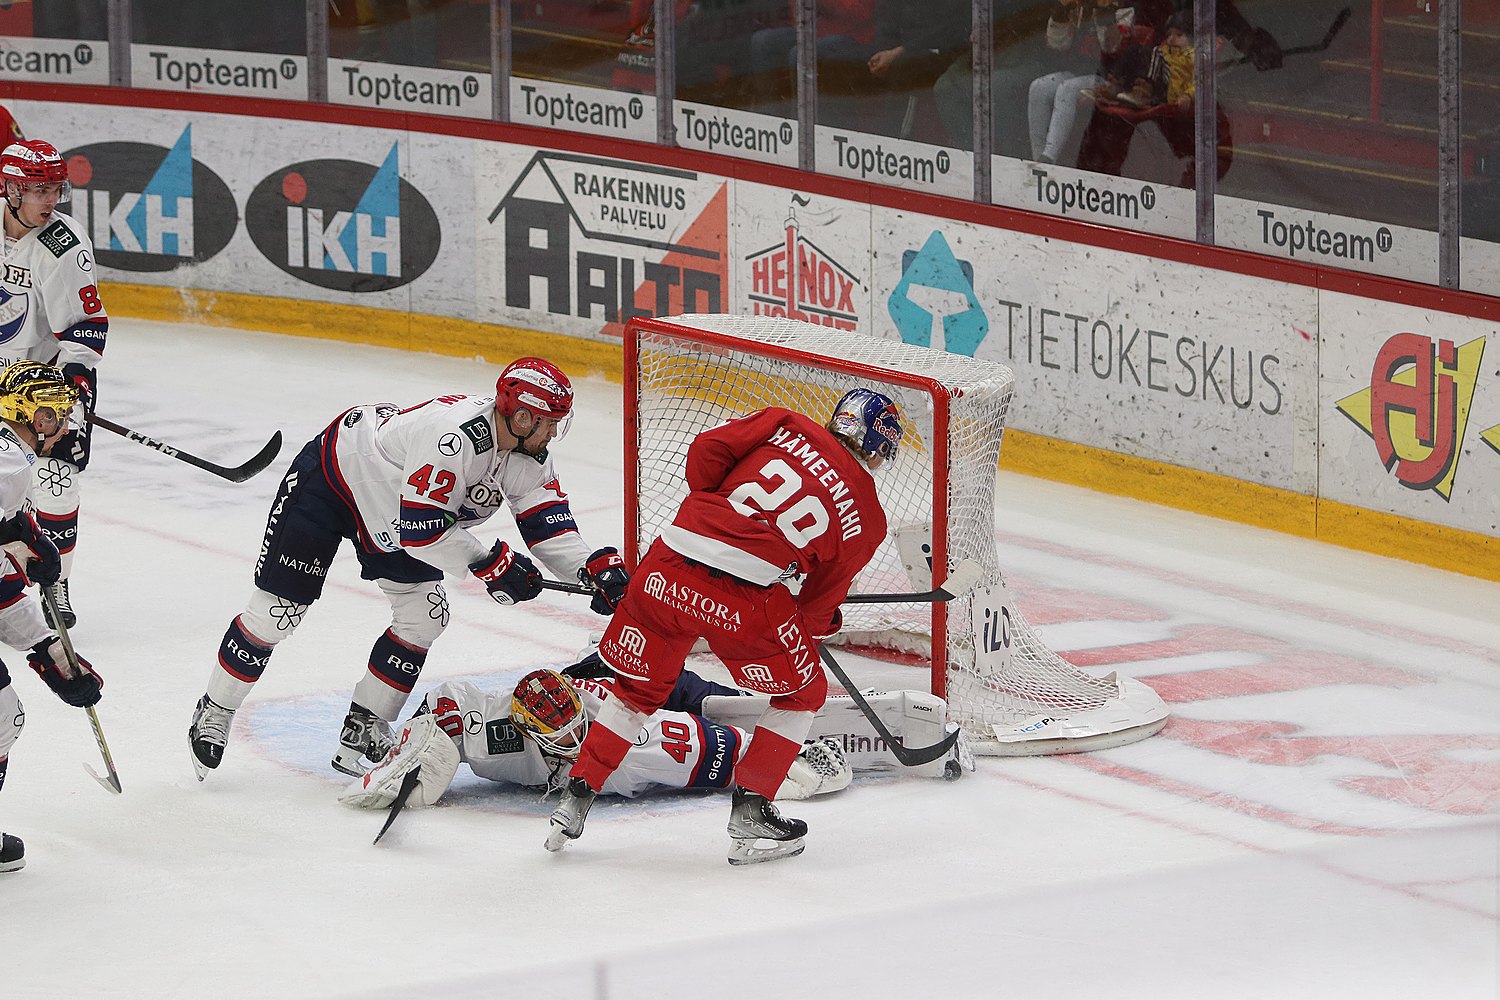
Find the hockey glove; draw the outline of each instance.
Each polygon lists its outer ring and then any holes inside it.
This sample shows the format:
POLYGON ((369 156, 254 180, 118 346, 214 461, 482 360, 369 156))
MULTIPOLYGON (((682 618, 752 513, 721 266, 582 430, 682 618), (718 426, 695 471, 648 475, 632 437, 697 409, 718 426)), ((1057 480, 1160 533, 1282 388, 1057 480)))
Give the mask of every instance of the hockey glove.
POLYGON ((560 673, 571 680, 613 680, 615 676, 614 671, 600 659, 598 652, 594 651, 576 663, 572 664, 561 669, 560 673))
POLYGON ((534 563, 526 556, 517 552, 502 540, 497 540, 487 557, 469 565, 470 571, 484 583, 492 599, 501 604, 515 604, 534 599, 542 592, 541 575, 534 563))
POLYGON ((31 512, 21 511, 11 518, 0 523, 0 544, 21 543, 29 550, 23 561, 23 569, 29 579, 45 587, 49 587, 57 583, 61 573, 61 559, 55 544, 41 531, 31 512))
POLYGON ((28 660, 29 665, 56 695, 68 705, 75 707, 90 707, 101 699, 102 679, 80 655, 78 662, 83 671, 78 677, 73 675, 60 639, 54 637, 43 641, 30 649, 28 660))
POLYGON ((56 440, 49 450, 47 455, 70 463, 82 470, 89 464, 92 424, 89 418, 94 411, 96 396, 94 371, 81 364, 71 363, 63 366, 62 372, 80 393, 80 404, 74 410, 69 422, 71 428, 56 440))
POLYGON ((591 554, 584 567, 579 570, 578 577, 581 583, 595 587, 596 592, 590 606, 595 613, 607 616, 612 614, 623 598, 629 581, 629 573, 625 570, 622 558, 615 547, 604 547, 591 554))

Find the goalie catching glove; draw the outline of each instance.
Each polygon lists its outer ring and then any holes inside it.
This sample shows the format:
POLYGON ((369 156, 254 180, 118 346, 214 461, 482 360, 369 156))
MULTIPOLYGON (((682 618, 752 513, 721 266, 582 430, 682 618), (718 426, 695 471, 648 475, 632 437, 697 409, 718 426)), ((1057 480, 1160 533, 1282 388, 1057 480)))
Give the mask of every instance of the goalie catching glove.
POLYGON ((459 752, 452 739, 442 731, 433 715, 424 713, 413 717, 395 732, 396 743, 381 762, 360 778, 351 783, 339 797, 340 802, 359 808, 385 808, 394 801, 406 776, 414 770, 418 771, 417 784, 407 801, 408 806, 434 805, 448 788, 456 774, 460 760, 459 752))
POLYGON ((28 664, 57 696, 67 704, 74 707, 90 707, 101 699, 102 680, 89 663, 80 656, 77 661, 83 673, 75 676, 66 656, 61 640, 55 637, 40 642, 29 651, 28 664))
POLYGON ((615 547, 604 547, 590 555, 585 565, 578 572, 578 581, 594 588, 596 592, 592 599, 590 607, 597 614, 607 616, 612 614, 624 597, 629 580, 629 575, 624 566, 624 561, 615 547))
POLYGON ((542 592, 541 575, 534 563, 525 555, 517 552, 503 540, 497 540, 493 548, 485 558, 470 564, 469 570, 484 583, 492 599, 501 604, 519 603, 533 599, 542 592))
POLYGON ((851 783, 853 772, 837 738, 832 736, 825 736, 806 743, 795 758, 786 778, 776 794, 776 800, 801 800, 844 789, 851 783))
POLYGON ((31 513, 22 510, 11 518, 0 523, 0 546, 16 554, 17 561, 30 580, 45 587, 53 586, 61 576, 61 564, 60 555, 55 545, 41 530, 31 513))

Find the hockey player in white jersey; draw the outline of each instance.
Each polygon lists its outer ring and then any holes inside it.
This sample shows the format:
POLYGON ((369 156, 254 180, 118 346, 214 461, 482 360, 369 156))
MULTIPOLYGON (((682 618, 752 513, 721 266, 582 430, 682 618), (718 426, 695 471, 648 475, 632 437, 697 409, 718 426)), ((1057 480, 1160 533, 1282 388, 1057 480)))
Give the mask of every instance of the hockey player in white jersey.
MULTIPOLYGON (((30 513, 30 493, 37 446, 65 426, 71 409, 78 404, 78 391, 58 369, 37 362, 19 361, 0 370, 0 548, 0 642, 17 650, 28 649, 28 664, 57 696, 73 707, 88 707, 101 700, 102 680, 85 659, 78 657, 80 671, 73 670, 59 638, 44 619, 41 605, 28 588, 31 582, 45 587, 55 583, 61 568, 61 556, 30 513)), ((0 661, 0 788, 6 777, 9 753, 24 724, 25 714, 5 664, 0 661)), ((14 871, 25 865, 24 846, 19 837, 0 833, 0 872, 14 871)))
MULTIPOLYGON (((451 783, 460 763, 466 763, 476 776, 497 782, 544 789, 561 788, 589 725, 612 694, 611 678, 572 678, 545 668, 525 675, 510 692, 486 692, 470 682, 448 681, 428 692, 417 714, 397 730, 395 745, 382 762, 346 789, 339 799, 350 805, 373 808, 391 804, 408 772, 418 770, 418 784, 408 804, 434 804, 451 783)), ((727 789, 750 738, 748 730, 715 722, 698 712, 706 695, 735 696, 739 693, 686 672, 664 708, 649 716, 621 765, 603 786, 602 794, 632 797, 660 790, 727 789)), ((835 740, 808 742, 796 759, 779 796, 799 800, 847 787, 853 774, 835 740)))
MULTIPOLYGON (((486 692, 470 682, 448 681, 428 692, 414 718, 398 729, 395 747, 379 765, 349 786, 340 798, 348 804, 373 808, 391 804, 408 772, 420 771, 409 804, 433 804, 448 787, 462 762, 477 776, 497 782, 552 789, 563 785, 589 725, 611 695, 614 679, 595 653, 562 671, 538 670, 524 676, 511 692, 486 692)), ((768 699, 709 681, 686 669, 679 677, 662 709, 650 715, 619 767, 606 782, 601 793, 631 797, 659 790, 728 787, 768 699)), ((776 797, 792 801, 847 788, 854 771, 902 770, 909 774, 954 778, 975 767, 966 743, 959 741, 950 757, 916 768, 902 768, 850 698, 837 694, 826 702, 776 797)), ((927 745, 942 738, 946 706, 941 698, 917 691, 869 692, 866 697, 891 730, 910 745, 927 745)))
POLYGON ((68 585, 78 533, 79 479, 90 459, 91 416, 97 397, 97 371, 104 349, 109 322, 96 283, 93 246, 82 226, 56 208, 71 197, 67 169, 57 149, 46 141, 32 140, 11 143, 0 150, 0 185, 3 189, 4 267, 0 277, 0 368, 16 360, 41 361, 58 367, 82 396, 66 427, 38 443, 33 492, 37 521, 62 554, 62 572, 52 591, 65 627, 76 623, 68 585))
POLYGON ((522 358, 503 369, 494 396, 447 395, 403 409, 384 403, 357 406, 338 416, 291 464, 270 510, 248 605, 229 625, 188 731, 191 750, 200 781, 221 762, 233 715, 264 671, 274 648, 291 634, 320 593, 341 540, 352 541, 365 579, 375 581, 391 603, 392 623, 375 641, 345 719, 331 765, 354 776, 365 770, 360 760, 380 761, 390 746, 390 730, 420 674, 429 649, 448 623, 449 605, 441 581, 445 573, 474 574, 499 604, 533 600, 542 591, 540 572, 530 558, 502 541, 487 544, 470 531, 508 505, 526 545, 557 577, 579 580, 596 588, 592 609, 611 615, 629 579, 617 550, 585 544, 555 473, 547 445, 567 431, 573 400, 572 387, 563 372, 540 358, 522 358))

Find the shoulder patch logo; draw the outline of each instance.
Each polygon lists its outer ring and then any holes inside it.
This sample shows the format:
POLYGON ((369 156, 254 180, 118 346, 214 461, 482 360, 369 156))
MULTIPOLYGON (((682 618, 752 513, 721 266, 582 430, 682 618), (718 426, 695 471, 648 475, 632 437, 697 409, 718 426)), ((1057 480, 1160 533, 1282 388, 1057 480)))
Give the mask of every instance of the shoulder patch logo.
POLYGON ((472 441, 477 454, 483 454, 492 450, 495 443, 492 429, 487 419, 480 415, 460 425, 460 430, 472 441))
POLYGON ((58 259, 80 243, 78 238, 66 225, 62 220, 57 220, 38 235, 38 241, 58 259))

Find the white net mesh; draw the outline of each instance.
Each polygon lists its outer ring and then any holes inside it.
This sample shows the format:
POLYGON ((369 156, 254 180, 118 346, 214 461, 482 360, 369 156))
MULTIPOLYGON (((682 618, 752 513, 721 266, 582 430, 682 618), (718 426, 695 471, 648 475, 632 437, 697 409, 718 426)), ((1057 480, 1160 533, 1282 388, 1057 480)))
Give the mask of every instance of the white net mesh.
MULTIPOLYGON (((920 538, 926 526, 944 523, 948 567, 970 559, 983 566, 987 583, 1002 582, 994 536, 995 487, 1002 434, 1014 380, 1010 369, 1001 364, 825 328, 794 320, 720 315, 688 315, 632 324, 636 355, 634 404, 638 510, 634 531, 641 552, 672 519, 687 490, 682 476, 688 446, 700 431, 769 406, 782 406, 823 420, 843 393, 859 385, 874 387, 895 399, 908 425, 897 458, 874 478, 892 533, 854 584, 851 593, 919 592, 932 586, 923 566, 909 572, 894 537, 908 531, 920 538)), ((994 750, 997 732, 1038 719, 1097 714, 1120 695, 1117 680, 1086 675, 1050 651, 1012 605, 1010 666, 999 673, 976 667, 976 637, 968 598, 948 602, 946 629, 933 644, 934 620, 941 617, 930 603, 844 605, 844 638, 924 652, 931 650, 943 666, 950 716, 994 752, 1038 752, 1034 750, 994 750)))

